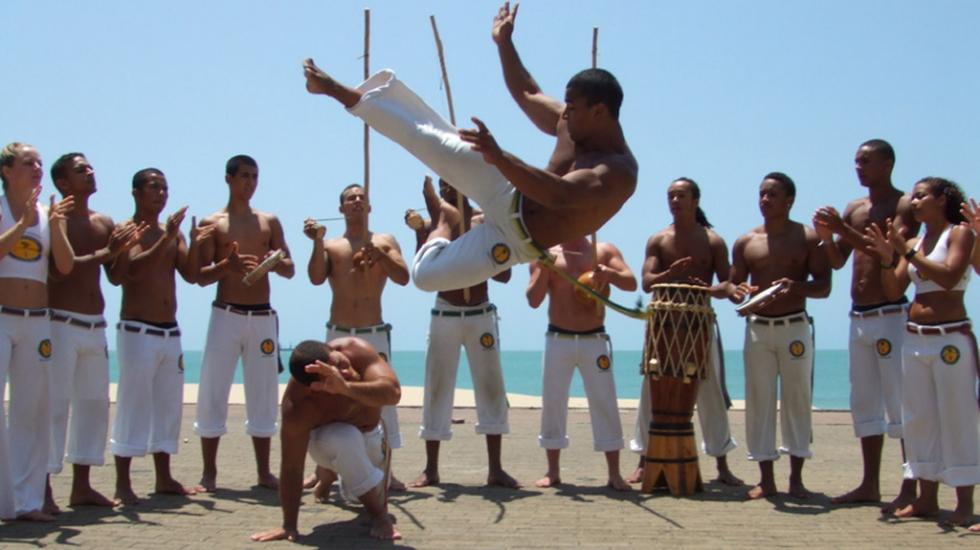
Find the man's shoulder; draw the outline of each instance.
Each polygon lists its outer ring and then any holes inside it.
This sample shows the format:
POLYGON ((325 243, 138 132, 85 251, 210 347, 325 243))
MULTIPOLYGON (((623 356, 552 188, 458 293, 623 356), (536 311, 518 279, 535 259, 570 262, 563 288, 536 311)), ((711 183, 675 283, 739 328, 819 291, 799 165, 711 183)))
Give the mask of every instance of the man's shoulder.
POLYGON ((215 224, 228 219, 228 213, 226 209, 222 209, 209 214, 200 220, 200 225, 210 225, 215 224))

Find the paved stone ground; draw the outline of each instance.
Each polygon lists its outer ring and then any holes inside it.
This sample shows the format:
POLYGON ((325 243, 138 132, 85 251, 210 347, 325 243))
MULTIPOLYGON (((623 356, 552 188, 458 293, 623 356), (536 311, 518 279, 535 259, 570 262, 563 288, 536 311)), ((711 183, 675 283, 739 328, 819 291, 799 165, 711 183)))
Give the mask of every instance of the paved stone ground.
MULTIPOLYGON (((860 476, 860 456, 847 413, 815 413, 815 457, 806 464, 805 479, 815 497, 805 502, 782 496, 752 503, 742 500, 746 488, 736 489, 707 483, 705 492, 693 498, 674 498, 666 494, 617 493, 604 488, 605 468, 601 454, 592 451, 588 411, 572 410, 569 417, 570 448, 563 453, 562 485, 558 490, 484 488, 486 465, 483 439, 472 432, 476 411, 461 408, 455 415, 466 422, 456 426, 456 438, 442 446, 442 485, 394 495, 391 509, 405 538, 395 546, 431 548, 670 547, 913 547, 978 546, 980 538, 961 529, 943 529, 935 521, 882 519, 875 506, 831 507, 828 498, 852 488, 860 476)), ((275 492, 254 487, 254 463, 249 439, 238 429, 221 440, 219 492, 185 499, 154 494, 138 506, 112 510, 88 508, 66 509, 71 469, 53 479, 55 494, 65 511, 54 524, 9 523, 0 525, 0 548, 20 548, 68 545, 90 548, 205 548, 213 550, 259 546, 248 539, 250 533, 278 526, 282 520, 275 492)), ((320 547, 385 547, 393 544, 369 541, 354 506, 316 504, 307 493, 300 515, 301 545, 320 547)), ((540 410, 512 409, 512 434, 504 439, 504 464, 510 473, 529 486, 544 473, 545 457, 535 442, 540 410)), ((395 454, 395 474, 402 479, 413 478, 424 462, 424 445, 416 437, 421 410, 407 407, 400 412, 407 447, 395 454)), ((183 436, 190 438, 173 461, 177 478, 188 484, 196 482, 200 472, 199 445, 191 429, 193 407, 184 410, 183 436)), ((893 497, 900 480, 898 444, 892 440, 886 443, 883 485, 887 498, 893 497)), ((133 481, 142 496, 152 488, 152 464, 149 458, 133 461, 133 481)), ((740 447, 729 456, 734 472, 748 481, 757 480, 757 470, 740 447)), ((92 469, 95 486, 111 494, 113 484, 112 467, 92 469)), ((775 465, 780 488, 785 489, 789 461, 781 460, 775 465)), ((739 440, 744 432, 744 414, 732 412, 733 430, 739 440)), ((241 426, 245 408, 233 405, 229 419, 232 426, 241 426)), ((620 461, 625 474, 634 468, 636 456, 625 452, 620 461)), ((947 512, 953 505, 952 490, 941 488, 942 505, 947 512)), ((709 479, 714 475, 714 461, 702 459, 702 475, 709 479)), ((632 427, 635 411, 623 410, 624 427, 632 427)), ((278 441, 273 445, 273 466, 278 467, 278 441)), ((288 543, 270 543, 271 547, 286 548, 288 543)))

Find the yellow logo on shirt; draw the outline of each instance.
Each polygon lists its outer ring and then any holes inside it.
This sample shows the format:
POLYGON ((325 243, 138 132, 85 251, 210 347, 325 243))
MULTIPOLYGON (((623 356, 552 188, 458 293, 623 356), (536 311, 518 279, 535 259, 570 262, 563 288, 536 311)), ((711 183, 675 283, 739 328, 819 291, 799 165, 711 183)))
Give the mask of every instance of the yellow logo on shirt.
POLYGON ((38 348, 38 352, 40 356, 44 359, 49 359, 52 354, 52 344, 50 339, 44 339, 39 342, 38 348))
POLYGON ((11 257, 21 261, 31 262, 38 261, 42 255, 42 246, 40 241, 33 237, 25 234, 15 245, 13 249, 9 253, 11 257))
POLYGON ((494 260, 497 264, 503 264, 508 262, 511 256, 511 252, 508 246, 502 243, 498 243, 492 246, 491 253, 494 260))
POLYGON ((492 349, 495 343, 495 338, 492 333, 487 332, 482 334, 480 338, 480 342, 482 346, 486 349, 492 349))
POLYGON ((888 339, 882 338, 876 341, 876 346, 877 352, 880 356, 884 357, 889 355, 892 350, 892 344, 888 339))
POLYGON ((789 344, 789 351, 792 356, 796 358, 803 356, 806 350, 805 345, 801 340, 795 340, 789 344))
POLYGON ((611 360, 609 356, 605 355, 601 355, 596 359, 596 364, 600 370, 608 370, 611 366, 611 360))
POLYGON ((272 355, 275 351, 275 342, 271 339, 266 339, 261 342, 260 347, 262 353, 267 356, 272 355))
POLYGON ((947 345, 942 348, 940 355, 944 363, 951 365, 957 363, 960 358, 960 352, 956 346, 951 345, 947 345))

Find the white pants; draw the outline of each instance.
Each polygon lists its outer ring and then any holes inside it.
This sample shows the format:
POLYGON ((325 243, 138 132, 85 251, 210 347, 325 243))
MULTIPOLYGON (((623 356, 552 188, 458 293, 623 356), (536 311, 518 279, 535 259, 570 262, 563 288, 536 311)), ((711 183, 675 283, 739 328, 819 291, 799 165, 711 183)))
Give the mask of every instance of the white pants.
MULTIPOLYGON (((731 433, 720 368, 721 364, 720 350, 713 331, 709 349, 709 362, 706 378, 699 382, 697 402, 698 420, 702 438, 702 451, 709 456, 723 457, 736 448, 737 444, 731 433)), ((636 424, 633 438, 630 443, 630 449, 634 452, 645 453, 649 439, 649 425, 652 419, 649 380, 643 380, 636 424)))
POLYGON ((507 397, 501 368, 496 308, 488 302, 477 306, 455 306, 442 299, 437 299, 432 315, 427 343, 423 411, 420 439, 448 441, 452 438, 451 419, 461 347, 465 347, 473 383, 478 420, 474 430, 479 434, 509 434, 507 397))
POLYGON ((204 438, 217 438, 227 433, 228 400, 238 360, 242 360, 246 408, 246 433, 253 437, 268 438, 275 434, 278 426, 278 364, 277 319, 274 309, 240 313, 216 304, 212 309, 203 359, 196 411, 195 433, 204 438))
POLYGON ((111 442, 112 453, 117 456, 132 457, 161 452, 177 454, 182 413, 184 369, 179 329, 160 329, 146 323, 124 320, 117 327, 117 354, 119 366, 116 413, 114 419, 111 442), (166 336, 154 335, 146 331, 164 331, 166 336), (138 332, 127 331, 124 327, 130 327, 138 332))
POLYGON ((752 315, 747 319, 743 352, 746 378, 746 436, 749 459, 755 461, 775 461, 782 453, 801 458, 809 458, 812 454, 809 449, 812 434, 811 407, 811 380, 813 364, 811 325, 805 312, 781 317, 767 317, 752 315), (777 451, 776 444, 777 378, 779 389, 779 421, 783 444, 777 451))
POLYGON ((54 345, 52 358, 50 391, 51 409, 51 450, 48 463, 48 472, 55 474, 62 472, 67 443, 67 459, 69 463, 85 465, 103 465, 109 418, 109 373, 105 321, 101 315, 90 315, 52 309, 53 314, 74 319, 81 323, 90 323, 89 328, 55 320, 51 320, 51 332, 54 345), (102 328, 95 328, 94 324, 103 324, 102 328))
POLYGON ((480 154, 473 151, 471 145, 459 139, 458 131, 427 105, 389 70, 382 70, 357 87, 364 95, 349 111, 380 133, 396 142, 461 192, 476 202, 484 212, 486 222, 471 229, 452 242, 445 239, 434 239, 426 243, 416 254, 412 269, 413 281, 418 288, 428 291, 450 290, 473 286, 514 265, 536 259, 540 256, 520 222, 520 215, 512 210, 516 190, 496 168, 486 163, 480 154))
POLYGON ((551 450, 568 448, 567 421, 569 391, 574 371, 578 367, 587 397, 592 428, 594 450, 601 452, 614 451, 624 448, 622 425, 620 420, 614 379, 611 341, 606 333, 575 335, 547 332, 543 359, 542 408, 539 439, 540 447, 551 450))
MULTIPOLYGON (((370 343, 381 356, 391 365, 391 354, 390 337, 391 325, 385 324, 356 328, 342 327, 328 323, 326 339, 328 342, 336 338, 351 337, 359 338, 370 343)), ((396 405, 382 406, 381 416, 388 433, 388 444, 393 449, 402 448, 402 441, 396 405)))
POLYGON ((926 335, 907 333, 902 347, 903 369, 903 414, 906 457, 905 478, 943 482, 954 487, 980 484, 980 416, 977 399, 977 367, 972 338, 964 334, 952 332, 947 334, 926 335))
POLYGON ((336 422, 314 429, 311 433, 307 451, 318 465, 333 471, 339 475, 344 493, 359 497, 379 485, 384 478, 384 464, 383 433, 380 426, 369 432, 362 432, 352 424, 341 422, 336 422))
POLYGON ((851 386, 850 405, 855 435, 860 438, 886 434, 893 438, 902 438, 902 418, 901 413, 902 379, 901 353, 907 310, 895 304, 868 311, 851 313, 849 347, 849 374, 851 386), (900 308, 900 310, 882 314, 883 310, 900 308))
POLYGON ((49 376, 52 350, 47 310, 28 310, 35 313, 41 311, 45 314, 32 317, 0 313, 0 397, 3 393, 9 375, 10 385, 9 417, 5 415, 0 403, 0 518, 11 519, 19 515, 43 508, 50 440, 49 376))

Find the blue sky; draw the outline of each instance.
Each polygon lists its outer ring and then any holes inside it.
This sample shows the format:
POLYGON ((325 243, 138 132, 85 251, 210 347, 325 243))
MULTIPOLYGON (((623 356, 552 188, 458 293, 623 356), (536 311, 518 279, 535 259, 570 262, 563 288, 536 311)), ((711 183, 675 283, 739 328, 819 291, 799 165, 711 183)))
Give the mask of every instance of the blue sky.
MULTIPOLYGON (((539 166, 547 160, 553 141, 528 123, 506 92, 489 28, 497 1, 258 2, 254 1, 80 2, 5 1, 0 46, 5 53, 0 98, 0 142, 23 141, 36 145, 48 165, 66 151, 84 151, 96 169, 99 188, 90 205, 120 221, 132 215, 131 178, 136 170, 153 165, 168 174, 171 211, 187 203, 199 218, 225 205, 224 163, 232 154, 247 153, 259 160, 261 182, 252 204, 279 215, 298 267, 294 280, 273 279, 273 304, 280 312, 283 344, 322 335, 331 297, 328 287, 312 287, 304 275, 311 244, 300 232, 303 218, 336 216, 338 191, 363 177, 360 122, 329 101, 305 94, 300 64, 307 55, 344 82, 360 82, 364 7, 372 8, 371 69, 391 68, 425 100, 447 113, 428 15, 437 15, 459 120, 482 117, 504 148, 539 166)), ((696 179, 703 189, 702 206, 728 244, 761 221, 756 202, 757 186, 765 173, 779 169, 794 178, 799 189, 793 217, 808 223, 814 209, 827 203, 840 208, 862 193, 853 172, 852 157, 859 143, 874 136, 889 140, 897 150, 895 185, 907 191, 918 177, 947 176, 976 194, 980 81, 975 64, 980 38, 972 29, 980 17, 980 3, 965 1, 874 1, 556 2, 531 0, 521 6, 514 38, 526 65, 547 92, 560 98, 567 78, 590 63, 592 26, 599 27, 599 65, 616 73, 626 93, 620 120, 641 168, 637 193, 598 235, 618 245, 635 271, 640 269, 646 237, 670 223, 665 198, 666 185, 680 175, 696 179)), ((393 233, 409 256, 415 240, 400 218, 406 208, 421 206, 422 164, 375 133, 371 142, 372 229, 393 233)), ((524 298, 528 270, 522 265, 508 285, 491 283, 491 296, 500 308, 503 349, 541 349, 546 311, 529 309, 524 298)), ((391 284, 384 297, 385 318, 395 326, 395 349, 424 349, 432 295, 391 284)), ((846 348, 850 268, 835 273, 832 298, 811 302, 820 348, 846 348)), ((178 297, 186 349, 202 349, 213 290, 179 286, 178 297)), ((610 312, 606 324, 620 350, 642 347, 642 324, 610 312)), ((741 348, 742 325, 726 302, 716 304, 728 348, 741 348)), ((104 282, 109 321, 118 319, 119 291, 104 282)), ((968 293, 968 309, 978 311, 976 291, 968 293)), ((618 293, 613 298, 632 304, 638 295, 618 293)), ((342 233, 343 225, 328 224, 328 236, 342 233)))

